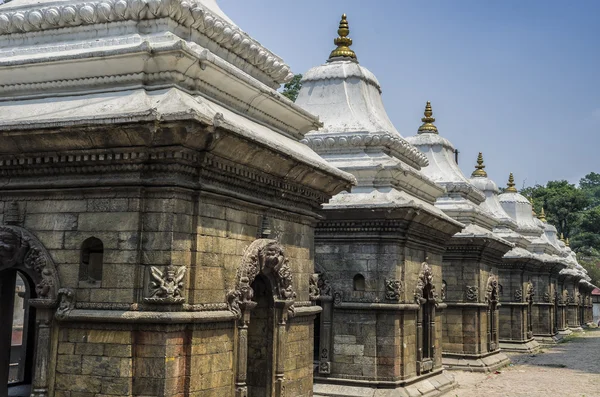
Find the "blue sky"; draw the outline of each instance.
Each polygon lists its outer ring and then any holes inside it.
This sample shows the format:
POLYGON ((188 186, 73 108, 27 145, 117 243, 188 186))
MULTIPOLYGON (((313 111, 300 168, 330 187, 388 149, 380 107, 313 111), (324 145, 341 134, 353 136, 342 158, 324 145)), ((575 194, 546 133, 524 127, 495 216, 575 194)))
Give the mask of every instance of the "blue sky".
POLYGON ((590 171, 600 172, 600 22, 600 1, 509 0, 495 1, 458 0, 451 1, 357 0, 218 0, 221 9, 244 30, 286 61, 295 73, 303 73, 311 67, 323 63, 331 50, 341 14, 346 12, 359 63, 374 72, 382 86, 384 103, 392 121, 403 136, 414 135, 420 123, 425 102, 430 99, 440 132, 460 150, 459 163, 465 173, 471 175, 478 151, 483 151, 488 173, 499 185, 504 186, 509 172, 514 172, 518 187, 564 178, 574 183, 590 171))

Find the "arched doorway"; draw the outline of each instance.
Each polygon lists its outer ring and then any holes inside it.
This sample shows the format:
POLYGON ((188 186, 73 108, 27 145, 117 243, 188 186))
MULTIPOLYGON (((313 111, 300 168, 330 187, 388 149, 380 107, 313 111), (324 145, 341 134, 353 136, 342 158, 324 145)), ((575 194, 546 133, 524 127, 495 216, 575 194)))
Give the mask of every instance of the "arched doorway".
POLYGON ((0 352, 10 352, 0 359, 0 397, 11 396, 47 395, 48 387, 47 377, 50 341, 50 331, 53 313, 57 301, 58 277, 55 267, 49 255, 39 241, 25 229, 10 225, 0 225, 0 352))
POLYGON ((437 296, 433 282, 433 275, 430 266, 424 261, 421 266, 421 271, 418 278, 415 293, 415 302, 420 305, 417 315, 417 374, 420 375, 431 371, 433 368, 435 353, 435 327, 436 317, 435 310, 437 303, 437 296))
POLYGON ((229 310, 237 316, 235 397, 271 397, 284 395, 284 366, 286 342, 286 322, 289 316, 294 316, 294 301, 296 294, 293 289, 292 274, 282 246, 276 240, 266 239, 257 239, 245 251, 237 272, 235 289, 228 292, 227 299, 229 310))

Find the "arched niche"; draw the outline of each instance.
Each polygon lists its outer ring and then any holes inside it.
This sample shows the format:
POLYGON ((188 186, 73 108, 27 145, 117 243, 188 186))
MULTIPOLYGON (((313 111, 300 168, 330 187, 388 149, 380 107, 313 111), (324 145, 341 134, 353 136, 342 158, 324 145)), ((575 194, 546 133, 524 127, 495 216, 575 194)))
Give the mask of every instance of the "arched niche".
POLYGON ((271 396, 282 395, 284 388, 284 368, 286 337, 286 322, 289 316, 294 316, 294 301, 296 294, 293 288, 293 280, 291 270, 283 248, 275 239, 257 239, 246 248, 237 271, 235 288, 227 293, 227 301, 229 308, 238 318, 237 323, 236 364, 235 368, 236 374, 235 397, 244 397, 252 394, 251 387, 263 387, 252 383, 252 373, 247 370, 253 363, 252 351, 249 355, 249 341, 252 342, 252 325, 253 320, 270 328, 263 339, 264 343, 269 344, 265 348, 269 355, 267 365, 272 370, 267 372, 269 378, 264 386, 265 390, 260 391, 260 396, 271 396))

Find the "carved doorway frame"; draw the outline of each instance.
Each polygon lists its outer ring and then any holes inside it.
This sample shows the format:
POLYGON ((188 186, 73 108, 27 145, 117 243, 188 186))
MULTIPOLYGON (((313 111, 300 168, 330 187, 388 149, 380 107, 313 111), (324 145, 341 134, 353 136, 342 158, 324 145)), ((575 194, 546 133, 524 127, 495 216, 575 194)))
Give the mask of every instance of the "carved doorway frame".
MULTIPOLYGON (((53 326, 53 312, 56 307, 60 286, 57 270, 55 265, 47 251, 38 239, 26 229, 12 225, 0 225, 0 273, 15 275, 18 271, 25 276, 33 287, 30 292, 31 296, 28 303, 35 312, 35 327, 28 332, 35 332, 33 351, 33 367, 31 371, 31 396, 38 397, 48 397, 49 384, 48 379, 48 364, 50 357, 51 334, 53 326)), ((11 317, 8 321, 0 322, 0 334, 2 338, 0 344, 10 344, 10 340, 5 340, 8 333, 12 332, 12 308, 6 311, 11 317)), ((9 283, 14 281, 13 277, 5 277, 3 281, 3 290, 2 297, 6 306, 6 298, 11 304, 14 297, 14 287, 7 288, 9 283)), ((0 397, 8 393, 8 365, 3 365, 0 369, 0 382, 6 382, 6 386, 0 385, 0 397)))
POLYGON ((488 304, 488 330, 487 334, 488 350, 489 352, 497 350, 499 347, 499 333, 498 310, 499 293, 498 292, 498 281, 495 275, 490 275, 488 278, 485 298, 488 304))
POLYGON ((248 327, 252 319, 251 313, 257 304, 253 299, 254 292, 251 286, 259 273, 267 280, 273 294, 274 325, 273 336, 273 346, 274 382, 271 386, 272 393, 270 397, 285 397, 285 359, 287 339, 287 322, 289 318, 294 316, 294 302, 296 294, 293 288, 293 280, 291 270, 283 248, 276 240, 268 239, 258 239, 249 245, 244 252, 241 263, 237 271, 235 288, 227 293, 227 301, 229 308, 237 317, 237 342, 235 348, 235 356, 237 361, 234 369, 235 373, 235 397, 248 397, 247 377, 248 359, 248 327))

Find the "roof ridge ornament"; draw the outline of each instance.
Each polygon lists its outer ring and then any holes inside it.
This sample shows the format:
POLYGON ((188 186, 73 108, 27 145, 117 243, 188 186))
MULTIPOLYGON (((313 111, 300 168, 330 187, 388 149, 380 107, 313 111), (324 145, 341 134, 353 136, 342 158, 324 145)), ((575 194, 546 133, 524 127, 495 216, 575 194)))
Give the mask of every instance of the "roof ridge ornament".
POLYGON ((334 39, 334 44, 338 47, 330 53, 329 59, 330 61, 334 58, 343 57, 348 58, 357 59, 355 52, 349 48, 352 44, 352 39, 348 37, 349 33, 350 32, 346 14, 343 14, 340 21, 339 26, 337 33, 340 36, 334 39))
POLYGON ((479 152, 477 160, 477 165, 475 166, 476 170, 472 173, 471 177, 486 177, 488 176, 485 170, 484 169, 485 167, 483 159, 482 152, 479 152))
POLYGON ((511 193, 518 193, 517 189, 515 188, 514 177, 512 171, 509 176, 508 182, 507 185, 506 192, 511 193))
POLYGON ((541 210, 541 211, 538 217, 539 220, 545 223, 547 223, 547 218, 546 220, 544 208, 542 205, 541 210))
POLYGON ((564 235, 561 231, 560 237, 560 241, 566 244, 564 236, 564 235))
POLYGON ((419 127, 418 132, 419 134, 426 133, 433 133, 438 134, 438 128, 432 123, 436 121, 432 114, 432 109, 430 101, 427 101, 424 113, 424 117, 420 120, 424 123, 419 127))
POLYGON ((568 236, 565 240, 565 243, 566 247, 570 247, 570 244, 568 236))

